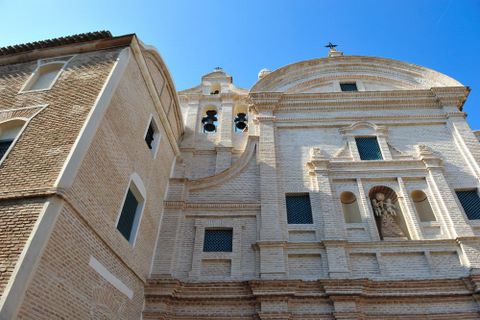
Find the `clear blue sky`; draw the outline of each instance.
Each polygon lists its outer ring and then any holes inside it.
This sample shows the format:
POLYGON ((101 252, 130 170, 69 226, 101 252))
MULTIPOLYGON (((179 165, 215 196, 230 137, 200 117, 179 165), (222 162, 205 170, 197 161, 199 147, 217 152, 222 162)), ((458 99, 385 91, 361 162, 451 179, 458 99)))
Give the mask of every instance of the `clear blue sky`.
POLYGON ((465 107, 469 122, 474 129, 480 129, 480 0, 411 0, 391 1, 369 0, 343 0, 287 1, 275 0, 200 1, 168 0, 148 1, 98 0, 28 1, 0 0, 1 28, 0 46, 9 45, 97 30, 110 30, 115 36, 134 32, 146 43, 154 45, 163 56, 172 74, 178 90, 194 86, 199 83, 201 75, 210 71, 216 66, 220 66, 233 76, 236 86, 249 88, 256 82, 258 70, 265 67, 273 70, 296 61, 325 56, 328 50, 323 47, 329 41, 339 44, 339 49, 348 54, 386 57, 401 60, 435 69, 450 76, 471 87, 472 91, 465 107))

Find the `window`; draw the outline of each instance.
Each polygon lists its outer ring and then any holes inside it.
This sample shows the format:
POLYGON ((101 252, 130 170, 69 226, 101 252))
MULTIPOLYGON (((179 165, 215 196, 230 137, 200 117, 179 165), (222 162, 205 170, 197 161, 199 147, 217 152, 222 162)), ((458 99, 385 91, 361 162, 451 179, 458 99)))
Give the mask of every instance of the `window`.
POLYGON ((25 124, 25 121, 17 119, 9 121, 0 124, 0 160, 2 160, 6 155, 12 144, 19 134, 25 124))
POLYGON ((206 109, 204 116, 203 116, 201 121, 203 125, 203 132, 205 133, 209 133, 216 132, 218 123, 217 112, 215 109, 208 109, 207 111, 206 109))
POLYGON ((456 191, 457 196, 468 218, 472 220, 480 219, 480 199, 476 189, 475 190, 465 191, 456 191))
POLYGON ((355 82, 350 82, 352 83, 340 83, 341 92, 342 91, 358 91, 357 86, 355 82))
POLYGON ((313 222, 310 200, 308 194, 296 194, 294 195, 286 195, 286 200, 287 218, 288 224, 312 224, 313 222))
POLYGON ((233 229, 206 229, 204 236, 204 241, 203 252, 232 252, 233 229))
POLYGON ((357 200, 355 195, 351 192, 343 192, 340 197, 341 202, 345 220, 346 223, 361 223, 362 221, 360 212, 357 200))
POLYGON ((412 199, 416 210, 418 215, 421 222, 425 222, 436 221, 436 219, 428 199, 426 194, 423 191, 419 190, 414 190, 411 194, 412 199))
POLYGON ((381 160, 383 159, 381 151, 376 137, 358 137, 356 138, 355 138, 358 150, 360 157, 361 160, 381 160))
POLYGON ((148 148, 150 149, 152 154, 155 159, 156 155, 160 141, 160 136, 158 128, 152 116, 148 126, 146 130, 145 137, 144 139, 148 148))
POLYGON ((215 83, 211 85, 210 95, 211 93, 211 95, 215 95, 220 94, 221 90, 221 87, 219 83, 215 83))
POLYGON ((62 60, 62 62, 55 62, 49 63, 39 66, 27 83, 22 91, 43 90, 49 89, 51 88, 63 69, 65 64, 62 60))
POLYGON ((126 195, 117 225, 117 228, 124 237, 131 243, 134 241, 138 227, 139 222, 144 203, 144 198, 134 183, 132 183, 129 188, 126 195))

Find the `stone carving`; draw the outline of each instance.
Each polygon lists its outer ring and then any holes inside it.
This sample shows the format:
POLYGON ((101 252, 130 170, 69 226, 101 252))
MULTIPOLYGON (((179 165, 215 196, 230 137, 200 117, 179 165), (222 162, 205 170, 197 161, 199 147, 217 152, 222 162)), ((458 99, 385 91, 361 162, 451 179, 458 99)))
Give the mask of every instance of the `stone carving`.
POLYGON ((406 235, 398 224, 395 218, 397 215, 397 209, 395 205, 390 198, 386 198, 384 193, 379 192, 375 194, 375 198, 371 200, 375 215, 378 217, 379 223, 379 228, 381 235, 384 240, 390 238, 405 238, 406 240, 406 235))

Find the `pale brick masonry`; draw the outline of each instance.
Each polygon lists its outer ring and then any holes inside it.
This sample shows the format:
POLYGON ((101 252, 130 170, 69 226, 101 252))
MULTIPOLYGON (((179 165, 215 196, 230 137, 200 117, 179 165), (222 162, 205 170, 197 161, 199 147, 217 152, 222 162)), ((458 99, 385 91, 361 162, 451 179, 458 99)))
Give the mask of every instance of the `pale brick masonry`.
POLYGON ((335 50, 326 58, 298 62, 271 72, 262 69, 257 83, 248 91, 234 86, 232 77, 220 68, 203 76, 199 86, 176 93, 173 81, 157 51, 140 43, 134 34, 113 38, 109 32, 98 32, 0 49, 0 139, 16 133, 0 165, 0 319, 469 319, 480 319, 477 299, 480 264, 480 220, 463 208, 455 191, 477 191, 480 175, 478 134, 471 131, 461 110, 470 90, 452 78, 432 70, 394 60, 343 55, 335 50), (28 90, 48 64, 63 66, 49 87, 38 91, 28 90), (119 230, 130 191, 136 203, 129 238, 119 230), (359 150, 358 138, 369 140, 370 150, 359 150), (366 151, 376 153, 374 160, 363 160, 366 151), (11 129, 18 123, 24 123, 19 131, 11 129), (358 91, 342 92, 347 87, 358 91))

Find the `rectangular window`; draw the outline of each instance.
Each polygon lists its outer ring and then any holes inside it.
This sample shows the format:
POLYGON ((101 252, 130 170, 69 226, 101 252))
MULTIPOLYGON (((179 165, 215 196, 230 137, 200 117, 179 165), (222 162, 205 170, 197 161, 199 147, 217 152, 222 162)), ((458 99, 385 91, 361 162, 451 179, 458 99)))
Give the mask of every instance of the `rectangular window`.
POLYGON ((231 229, 206 229, 204 236, 204 243, 203 252, 232 252, 233 230, 231 229))
POLYGON ((480 219, 480 199, 477 190, 472 190, 468 191, 456 191, 457 196, 468 218, 472 220, 480 219))
POLYGON ((152 149, 153 147, 152 142, 153 144, 155 137, 154 138, 155 133, 155 130, 152 122, 151 122, 147 130, 146 136, 145 137, 145 141, 149 149, 152 149))
POLYGON ((139 218, 139 211, 140 203, 144 200, 137 198, 131 188, 129 188, 123 206, 117 226, 117 228, 120 232, 128 241, 132 240, 135 234, 139 218))
POLYGON ((293 195, 286 195, 286 200, 287 218, 288 224, 312 224, 313 222, 311 207, 309 196, 309 194, 297 194, 293 195))
POLYGON ((359 137, 355 138, 358 150, 360 157, 361 160, 383 160, 382 154, 376 137, 359 137))
POLYGON ((0 159, 2 159, 9 148, 13 141, 14 140, 3 140, 1 141, 0 142, 0 159))
POLYGON ((351 82, 353 83, 340 83, 341 91, 358 91, 357 86, 355 82, 351 82))

